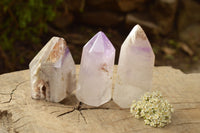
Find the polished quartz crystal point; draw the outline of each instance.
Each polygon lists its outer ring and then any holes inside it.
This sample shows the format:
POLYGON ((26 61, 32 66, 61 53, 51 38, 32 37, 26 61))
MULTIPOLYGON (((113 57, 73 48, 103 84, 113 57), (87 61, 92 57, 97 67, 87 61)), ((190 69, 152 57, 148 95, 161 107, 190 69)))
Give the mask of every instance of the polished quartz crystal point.
POLYGON ((62 38, 57 37, 53 37, 42 49, 34 58, 29 65, 31 78, 31 92, 32 98, 37 99, 45 99, 48 101, 55 102, 59 102, 61 101, 73 92, 76 88, 75 66, 73 59, 64 39, 62 38))
POLYGON ((139 98, 146 92, 150 90, 152 86, 152 79, 153 71, 155 56, 151 47, 149 40, 148 40, 146 35, 142 29, 139 25, 136 25, 129 34, 122 45, 121 48, 118 67, 116 83, 114 88, 113 99, 120 107, 125 108, 129 108, 133 100, 137 100, 139 98))
POLYGON ((115 54, 115 49, 112 44, 103 32, 98 32, 92 39, 87 42, 83 49, 82 57, 80 66, 80 70, 78 86, 76 93, 76 96, 78 100, 88 105, 95 106, 99 106, 107 102, 111 99, 112 91, 112 82, 113 70, 115 54))

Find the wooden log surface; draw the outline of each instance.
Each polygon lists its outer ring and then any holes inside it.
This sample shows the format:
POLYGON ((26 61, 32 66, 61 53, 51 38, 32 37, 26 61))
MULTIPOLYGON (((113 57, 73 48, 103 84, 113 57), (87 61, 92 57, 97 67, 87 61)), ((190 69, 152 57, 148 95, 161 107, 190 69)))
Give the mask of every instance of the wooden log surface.
MULTIPOLYGON (((80 105, 76 100, 74 96, 72 96, 61 103, 52 103, 41 100, 32 100, 30 93, 30 76, 29 70, 21 71, 0 75, 0 133, 105 133, 147 133, 200 133, 200 74, 185 74, 178 70, 168 67, 155 67, 153 77, 153 90, 159 90, 164 96, 174 107, 175 111, 172 117, 172 123, 163 128, 155 128, 145 125, 142 119, 136 119, 130 114, 128 109, 121 109, 112 101, 97 108, 92 107, 82 104, 80 105)), ((79 66, 77 66, 77 74, 79 71, 79 66)), ((116 66, 115 68, 115 74, 116 72, 116 66)))

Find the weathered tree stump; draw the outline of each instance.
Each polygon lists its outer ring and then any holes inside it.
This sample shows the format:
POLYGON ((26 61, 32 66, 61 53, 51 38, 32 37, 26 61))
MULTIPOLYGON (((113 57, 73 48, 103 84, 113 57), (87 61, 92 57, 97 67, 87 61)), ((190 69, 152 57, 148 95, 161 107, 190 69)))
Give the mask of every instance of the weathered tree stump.
MULTIPOLYGON (((178 70, 168 67, 155 67, 154 71, 153 86, 153 90, 159 90, 174 107, 175 111, 172 117, 172 123, 163 128, 154 128, 145 125, 142 119, 137 120, 130 114, 128 109, 121 109, 112 101, 98 108, 90 107, 83 104, 79 104, 73 96, 65 100, 61 103, 52 103, 40 100, 32 100, 30 93, 30 81, 29 70, 20 71, 6 74, 0 75, 0 133, 91 133, 129 133, 135 132, 144 133, 148 132, 153 133, 153 132, 164 133, 196 133, 200 132, 200 74, 185 74, 178 70)), ((77 74, 79 71, 79 66, 77 66, 77 74)), ((115 72, 116 74, 116 67, 115 72)))

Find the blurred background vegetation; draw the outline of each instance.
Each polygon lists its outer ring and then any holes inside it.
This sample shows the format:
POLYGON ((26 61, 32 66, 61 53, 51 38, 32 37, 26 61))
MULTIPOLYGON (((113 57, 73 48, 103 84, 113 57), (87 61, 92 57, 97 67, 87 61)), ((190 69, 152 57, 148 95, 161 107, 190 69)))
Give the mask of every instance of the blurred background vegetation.
POLYGON ((147 34, 156 55, 156 66, 169 65, 182 70, 185 72, 199 72, 200 70, 200 17, 200 0, 0 0, 0 73, 26 69, 28 68, 28 64, 39 51, 52 36, 59 36, 65 38, 71 51, 76 64, 80 63, 82 48, 89 39, 101 29, 109 38, 115 47, 117 54, 115 63, 117 64, 121 45, 132 28, 136 24, 140 24, 147 34))

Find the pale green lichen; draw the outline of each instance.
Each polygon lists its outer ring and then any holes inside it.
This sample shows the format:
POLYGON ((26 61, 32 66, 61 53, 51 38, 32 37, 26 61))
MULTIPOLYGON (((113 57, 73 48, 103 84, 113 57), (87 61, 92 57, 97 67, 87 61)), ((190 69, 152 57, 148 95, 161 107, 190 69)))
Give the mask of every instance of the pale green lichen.
POLYGON ((130 112, 135 116, 135 118, 139 119, 140 118, 144 118, 144 121, 146 125, 149 125, 153 127, 163 127, 170 123, 171 123, 171 116, 172 112, 174 112, 172 105, 168 103, 168 101, 164 99, 160 92, 156 91, 157 92, 148 93, 150 92, 145 93, 144 96, 141 97, 141 100, 136 102, 135 99, 133 102, 130 108, 130 112))

